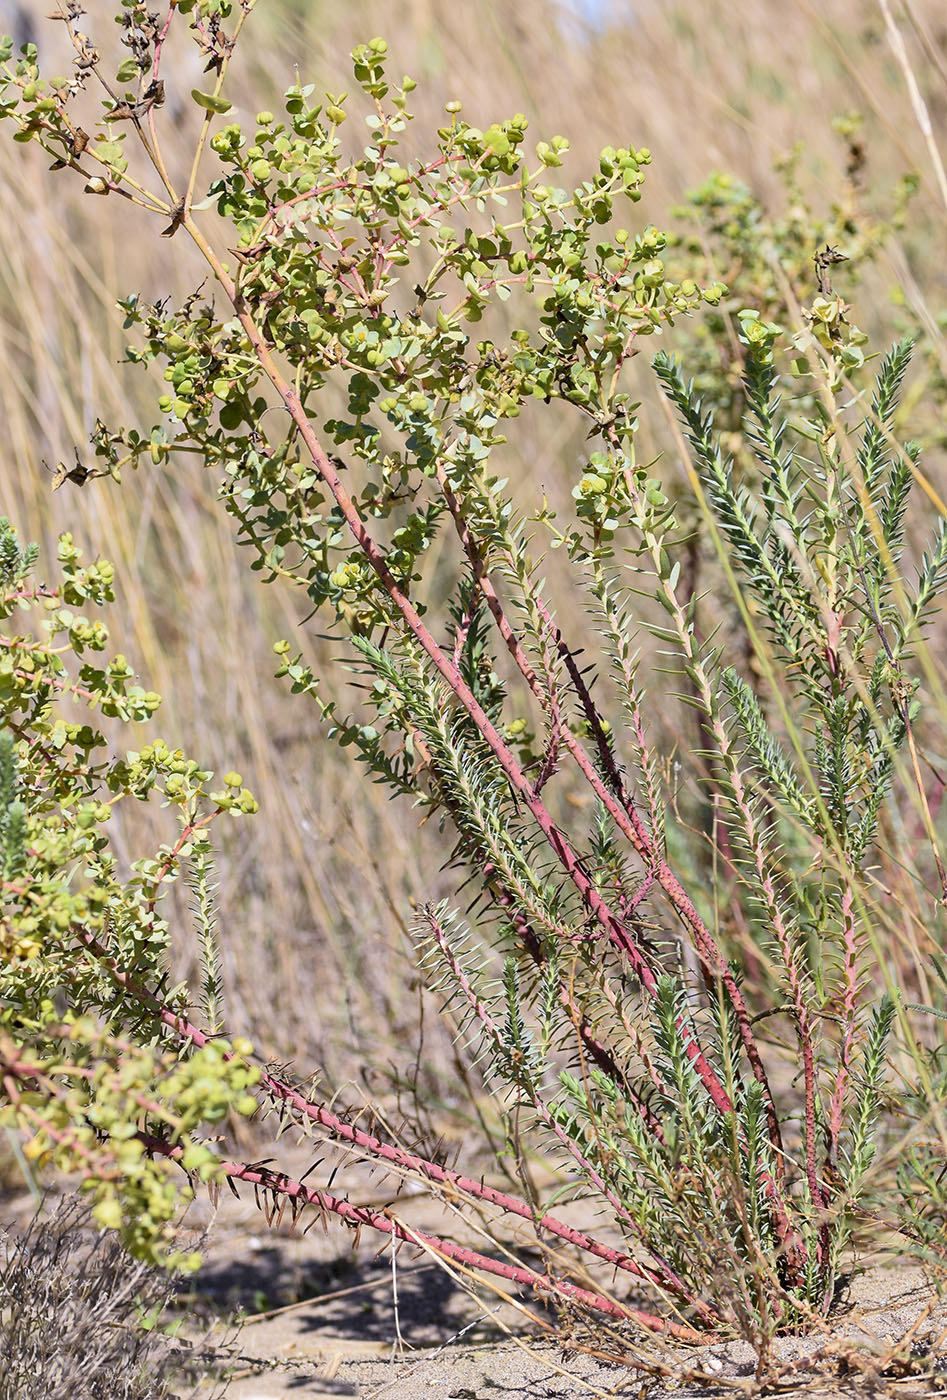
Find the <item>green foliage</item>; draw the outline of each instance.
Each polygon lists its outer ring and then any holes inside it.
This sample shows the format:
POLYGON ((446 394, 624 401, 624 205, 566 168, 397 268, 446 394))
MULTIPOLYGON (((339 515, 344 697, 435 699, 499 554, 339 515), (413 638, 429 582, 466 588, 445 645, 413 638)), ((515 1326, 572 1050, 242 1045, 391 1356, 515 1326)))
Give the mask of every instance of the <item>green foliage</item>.
MULTIPOLYGON (((886 217, 868 211, 859 164, 851 165, 853 150, 862 163, 865 152, 856 128, 844 122, 849 154, 848 179, 840 171, 829 211, 816 212, 801 185, 797 171, 803 151, 799 146, 775 165, 784 194, 784 211, 774 216, 744 183, 723 172, 714 173, 677 211, 683 227, 671 239, 669 251, 694 277, 724 270, 727 296, 688 334, 687 364, 701 395, 709 398, 722 431, 735 433, 733 447, 739 449, 742 409, 740 377, 746 359, 740 330, 755 335, 768 324, 788 325, 795 321, 800 306, 812 337, 825 347, 835 344, 846 368, 859 368, 864 361, 865 335, 848 321, 849 306, 831 284, 854 288, 888 242, 904 225, 919 182, 914 174, 906 175, 891 193, 886 217), (812 297, 813 282, 818 283, 819 295, 812 297)), ((801 327, 796 344, 803 349, 807 337, 801 327)))
MULTIPOLYGON (((83 1174, 99 1223, 119 1228, 124 1242, 142 1257, 177 1265, 194 1262, 178 1250, 170 1226, 190 1188, 166 1163, 148 1156, 147 1139, 159 1131, 181 1148, 184 1168, 197 1181, 215 1174, 215 1154, 199 1141, 199 1131, 235 1112, 254 1112, 257 1102, 248 1093, 257 1073, 241 1059, 228 1059, 228 1041, 186 1051, 167 1025, 122 993, 108 967, 116 959, 132 978, 167 989, 168 924, 161 913, 167 892, 221 807, 205 791, 211 775, 160 739, 120 754, 90 718, 96 708, 124 723, 151 718, 160 700, 138 685, 124 656, 90 665, 87 653, 108 654, 109 634, 105 622, 92 615, 113 599, 111 565, 103 559, 85 567, 69 535, 60 540, 61 581, 38 586, 30 576, 35 550, 22 548, 6 518, 0 523, 0 551, 7 562, 0 592, 0 616, 13 626, 0 635, 0 859, 3 879, 3 912, 0 924, 0 1059, 5 1087, 2 1120, 25 1134, 28 1160, 83 1174), (176 812, 181 838, 134 862, 124 877, 109 832, 120 805, 155 797, 176 812)), ((166 991, 170 1007, 186 1008, 186 988, 166 991)), ((247 793, 235 805, 252 804, 247 793)))
MULTIPOLYGON (((123 195, 196 244, 216 282, 178 307, 123 300, 129 362, 162 366, 167 387, 151 430, 97 428, 93 442, 109 474, 194 452, 217 477, 222 502, 263 579, 285 578, 344 643, 363 698, 349 717, 289 640, 277 641, 278 675, 315 702, 331 736, 353 750, 368 774, 442 824, 460 887, 474 883, 475 927, 442 908, 425 911, 418 934, 428 986, 441 992, 491 1091, 527 1200, 508 1209, 538 1215, 521 1137, 527 1127, 623 1232, 628 1270, 694 1322, 764 1333, 831 1309, 844 1250, 869 1221, 863 1206, 881 1140, 908 1112, 883 1079, 897 1005, 877 973, 879 828, 892 792, 927 803, 917 772, 918 678, 908 669, 947 570, 947 531, 938 532, 912 589, 898 567, 908 495, 921 455, 894 432, 912 343, 898 342, 870 380, 864 344, 821 259, 794 336, 780 329, 793 298, 775 285, 771 241, 795 248, 794 279, 812 256, 804 224, 767 232, 750 197, 718 182, 693 203, 740 253, 756 294, 734 307, 722 282, 673 272, 665 233, 615 227, 639 197, 649 151, 609 145, 585 179, 563 187, 564 137, 529 144, 522 114, 479 130, 451 103, 424 159, 403 153, 413 81, 392 82, 381 38, 352 52, 356 101, 293 84, 276 114, 220 124, 227 62, 253 4, 245 0, 226 28, 227 5, 179 6, 217 81, 194 94, 200 128, 190 171, 168 171, 158 139, 162 39, 142 21, 130 39, 138 89, 115 98, 84 145, 73 111, 99 61, 86 54, 65 86, 44 87, 33 52, 2 54, 3 114, 96 193, 123 195), (643 342, 706 305, 724 308, 689 345, 698 384, 664 351, 653 366, 684 432, 690 500, 639 460, 630 364, 643 342), (554 401, 588 433, 565 519, 506 479, 503 448, 554 401), (700 741, 687 781, 713 814, 706 836, 717 882, 709 899, 694 858, 673 869, 667 853, 687 847, 687 821, 653 732, 670 686, 698 714, 700 741), (614 684, 597 688, 558 623, 552 598, 580 589, 614 684), (707 638, 690 565, 698 519, 738 626, 707 638), (576 816, 564 769, 592 791, 591 831, 576 816), (733 332, 740 352, 722 376, 703 353, 733 332), (800 1064, 798 1082, 775 1091, 786 1049, 800 1064), (204 200, 196 182, 207 148, 217 160, 204 200), (141 138, 134 154, 112 134, 121 119, 141 138), (368 144, 343 136, 357 106, 368 144)), ((108 566, 83 570, 67 536, 62 590, 43 597, 52 647, 15 637, 6 642, 0 692, 10 738, 0 753, 6 888, 17 905, 4 927, 11 971, 9 1062, 21 1080, 41 1085, 34 1151, 84 1166, 104 1223, 119 1222, 146 1253, 172 1209, 171 1191, 132 1121, 143 1107, 191 1174, 213 1173, 216 1158, 192 1139, 200 1124, 249 1107, 253 1070, 217 1038, 181 1054, 180 993, 168 992, 161 888, 186 866, 194 893, 207 1028, 222 1028, 208 820, 256 807, 237 773, 208 794, 209 775, 163 744, 92 764, 103 736, 54 717, 56 694, 71 693, 121 720, 144 719, 156 706, 122 657, 67 678, 60 652, 104 651, 108 634, 72 610, 110 597, 108 566), (156 791, 178 811, 183 837, 121 882, 103 830, 116 801, 156 791), (123 997, 89 940, 151 992, 123 997), (76 1022, 52 1010, 61 978, 69 977, 76 1022), (120 1088, 112 1045, 124 1035, 120 1088)), ((17 602, 32 601, 15 541, 0 548, 17 602)), ((340 1138, 346 1125, 306 1101, 303 1113, 340 1138)), ((943 875, 935 843, 919 883, 943 875)), ((23 1126, 23 1095, 6 1109, 23 1126)))
POLYGON ((224 998, 220 952, 217 938, 215 896, 217 886, 212 879, 214 870, 212 848, 203 835, 194 838, 190 868, 186 871, 185 878, 192 894, 192 907, 198 934, 201 967, 200 1004, 202 1023, 212 1035, 223 1033, 223 1002, 224 998))

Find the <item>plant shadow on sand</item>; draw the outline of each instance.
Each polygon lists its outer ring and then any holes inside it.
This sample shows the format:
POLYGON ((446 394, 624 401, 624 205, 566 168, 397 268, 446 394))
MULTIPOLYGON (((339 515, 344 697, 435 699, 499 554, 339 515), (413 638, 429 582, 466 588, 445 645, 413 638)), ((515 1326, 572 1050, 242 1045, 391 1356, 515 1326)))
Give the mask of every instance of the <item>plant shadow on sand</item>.
MULTIPOLYGON (((732 1341, 666 1352, 678 1384, 668 1386, 637 1368, 620 1368, 547 1341, 539 1326, 530 1326, 522 1311, 493 1293, 479 1302, 437 1264, 403 1250, 395 1266, 363 1242, 356 1252, 338 1229, 260 1232, 250 1200, 224 1203, 193 1286, 205 1317, 243 1317, 227 1392, 228 1400, 274 1400, 297 1395, 343 1395, 404 1400, 428 1394, 455 1400, 569 1400, 582 1396, 637 1394, 645 1383, 653 1400, 665 1394, 757 1393, 757 1356, 748 1342, 732 1341)), ((875 1269, 854 1280, 839 1314, 813 1336, 777 1338, 770 1357, 768 1390, 824 1393, 853 1388, 912 1395, 942 1390, 947 1379, 947 1361, 940 1335, 947 1324, 947 1311, 934 1297, 919 1268, 875 1269)), ((418 1227, 437 1206, 429 1200, 405 1202, 405 1211, 418 1227)), ((544 1315, 533 1299, 522 1299, 536 1316, 544 1315)))

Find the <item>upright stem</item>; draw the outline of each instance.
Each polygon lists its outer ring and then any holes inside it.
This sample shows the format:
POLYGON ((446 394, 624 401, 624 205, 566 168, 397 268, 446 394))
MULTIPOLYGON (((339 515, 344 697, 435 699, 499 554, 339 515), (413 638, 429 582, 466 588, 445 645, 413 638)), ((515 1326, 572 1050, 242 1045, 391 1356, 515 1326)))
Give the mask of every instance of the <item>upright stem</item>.
MULTIPOLYGON (((360 548, 406 625, 490 747, 512 787, 536 821, 548 843, 589 910, 617 949, 624 954, 645 991, 654 999, 657 988, 657 979, 648 959, 617 916, 609 908, 590 879, 564 833, 558 827, 512 753, 448 655, 442 651, 387 566, 383 550, 369 534, 334 465, 317 438, 296 389, 282 375, 265 340, 233 282, 189 213, 183 222, 220 283, 256 353, 259 364, 284 403, 314 463, 360 548)), ((681 1027, 686 1054, 715 1106, 724 1114, 734 1110, 725 1088, 686 1025, 681 1027)))
MULTIPOLYGON (((560 736, 593 791, 619 829, 646 864, 683 921, 692 930, 698 952, 712 972, 722 979, 732 1004, 751 1068, 764 1093, 768 1125, 778 1177, 783 1175, 781 1131, 772 1093, 752 1027, 750 1014, 736 979, 712 934, 663 856, 659 853, 625 787, 592 698, 571 652, 543 601, 534 595, 532 601, 563 659, 586 718, 597 743, 600 761, 611 786, 606 786, 584 748, 568 725, 561 725, 560 736)), ((437 477, 479 588, 505 645, 534 695, 543 703, 544 695, 538 678, 508 618, 442 466, 438 466, 437 477)))

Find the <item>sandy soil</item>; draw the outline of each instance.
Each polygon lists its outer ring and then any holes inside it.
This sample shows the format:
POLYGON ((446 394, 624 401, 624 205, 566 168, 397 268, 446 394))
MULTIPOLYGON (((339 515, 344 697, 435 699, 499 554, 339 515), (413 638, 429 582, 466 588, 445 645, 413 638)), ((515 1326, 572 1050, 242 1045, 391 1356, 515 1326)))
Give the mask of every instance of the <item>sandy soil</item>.
MULTIPOLYGON (((286 1400, 290 1397, 351 1396, 389 1400, 573 1400, 588 1396, 639 1395, 645 1378, 640 1370, 610 1365, 551 1342, 514 1301, 499 1292, 474 1298, 439 1266, 404 1249, 392 1268, 391 1256, 375 1257, 376 1244, 365 1235, 354 1254, 351 1235, 339 1227, 267 1230, 249 1192, 243 1200, 222 1199, 195 1289, 197 1302, 219 1314, 236 1307, 248 1314, 235 1341, 236 1360, 226 1400, 286 1400)), ((805 1390, 810 1396, 838 1386, 839 1352, 851 1352, 848 1368, 859 1389, 884 1387, 879 1374, 902 1338, 901 1356, 913 1355, 915 1375, 898 1383, 898 1394, 922 1394, 939 1387, 939 1369, 947 1390, 947 1303, 938 1306, 919 1268, 874 1269, 853 1281, 843 1311, 824 1335, 780 1339, 773 1348, 769 1371, 789 1370, 776 1390, 805 1390), (810 1361, 824 1351, 823 1377, 813 1376, 810 1361)), ((681 1391, 694 1396, 725 1388, 755 1389, 757 1357, 749 1343, 732 1343, 662 1352, 677 1375, 676 1384, 647 1384, 650 1400, 681 1391)), ((439 1219, 441 1207, 423 1194, 398 1201, 398 1215, 410 1223, 461 1235, 457 1218, 439 1219)), ((533 1299, 524 1299, 533 1313, 543 1316, 533 1299)))
MULTIPOLYGON (((226 1392, 228 1400, 278 1400, 293 1396, 359 1396, 366 1400, 414 1400, 425 1395, 442 1400, 574 1400, 588 1396, 639 1395, 645 1377, 638 1370, 599 1363, 588 1355, 565 1350, 521 1326, 515 1340, 498 1339, 497 1323, 454 1288, 440 1270, 404 1271, 398 1283, 399 1309, 396 1317, 388 1268, 386 1277, 360 1281, 374 1285, 341 1299, 316 1300, 275 1317, 245 1323, 236 1343, 242 1360, 226 1392), (264 1367, 254 1375, 248 1363, 255 1356, 264 1367), (431 1331, 443 1333, 432 1345, 431 1331)), ((872 1389, 884 1388, 872 1373, 888 1360, 893 1346, 921 1321, 904 1353, 925 1351, 947 1325, 947 1307, 935 1310, 919 1270, 875 1270, 855 1282, 850 1310, 825 1337, 783 1338, 773 1348, 772 1367, 789 1370, 778 1389, 804 1391, 813 1396, 840 1388, 837 1354, 848 1348, 860 1359, 854 1378, 861 1392, 869 1381, 872 1389), (808 1366, 795 1375, 792 1368, 822 1350, 830 1355, 814 1376, 808 1366)), ((755 1389, 756 1354, 746 1342, 734 1342, 673 1353, 681 1374, 673 1392, 697 1396, 724 1388, 755 1389)), ((898 1394, 921 1394, 940 1387, 923 1373, 942 1370, 947 1389, 947 1357, 940 1346, 941 1362, 931 1358, 915 1367, 919 1374, 898 1385, 898 1394)), ((659 1383, 645 1387, 653 1400, 671 1393, 671 1387, 659 1383)))
MULTIPOLYGON (((268 1228, 248 1188, 238 1201, 225 1192, 215 1209, 206 1197, 194 1203, 188 1222, 195 1231, 209 1231, 204 1248, 205 1261, 183 1303, 190 1318, 203 1318, 212 1347, 229 1356, 226 1400, 293 1400, 297 1397, 358 1396, 365 1400, 577 1400, 581 1397, 631 1395, 638 1400, 756 1389, 757 1356, 746 1342, 660 1351, 672 1375, 656 1382, 637 1368, 615 1366, 549 1341, 536 1300, 486 1292, 475 1298, 457 1280, 428 1258, 404 1248, 394 1262, 366 1232, 355 1252, 351 1234, 337 1225, 305 1227, 307 1219, 268 1228), (236 1313, 244 1317, 237 1335, 228 1320, 236 1313)), ((770 1358, 771 1393, 839 1394, 839 1355, 850 1352, 847 1370, 859 1393, 895 1388, 900 1397, 947 1390, 947 1303, 938 1305, 919 1268, 872 1269, 853 1282, 844 1309, 824 1335, 778 1340, 770 1358), (890 1376, 892 1351, 899 1343, 903 1379, 890 1376), (807 1364, 824 1352, 824 1365, 807 1364)), ((463 1225, 423 1192, 398 1199, 397 1214, 410 1224, 462 1238, 463 1225)), ((4 1202, 3 1221, 30 1214, 30 1199, 4 1202)), ((209 1385, 200 1389, 201 1400, 222 1392, 209 1385)))

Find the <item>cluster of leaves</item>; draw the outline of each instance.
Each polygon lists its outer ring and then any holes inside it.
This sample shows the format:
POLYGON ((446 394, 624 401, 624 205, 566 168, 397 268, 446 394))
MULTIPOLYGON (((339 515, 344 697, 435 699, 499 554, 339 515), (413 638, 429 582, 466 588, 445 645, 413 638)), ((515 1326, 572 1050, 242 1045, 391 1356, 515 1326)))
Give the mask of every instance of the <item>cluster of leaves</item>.
MULTIPOLYGON (((858 116, 850 115, 834 123, 846 144, 846 170, 838 172, 833 201, 826 212, 815 209, 797 174, 802 148, 797 147, 774 167, 781 189, 781 211, 773 213, 747 185, 728 173, 715 172, 675 211, 677 227, 668 240, 668 263, 704 278, 721 277, 728 291, 717 306, 689 322, 678 339, 679 351, 706 412, 712 414, 724 450, 732 459, 735 479, 756 494, 766 487, 760 460, 742 425, 749 404, 743 387, 749 347, 764 348, 775 332, 786 329, 798 354, 778 361, 773 391, 789 396, 799 417, 812 419, 819 411, 808 370, 813 351, 834 367, 835 386, 864 367, 868 335, 853 322, 850 300, 891 239, 903 231, 919 179, 906 174, 889 195, 885 214, 875 211, 867 179, 868 155, 858 116)), ((704 588, 728 594, 700 513, 686 489, 678 501, 679 518, 691 532, 692 581, 695 591, 704 588)), ((922 346, 925 374, 916 376, 909 403, 911 428, 928 447, 938 441, 937 404, 943 402, 935 356, 922 346), (925 415, 918 412, 919 400, 928 407, 925 415)), ((918 338, 925 329, 908 314, 901 317, 902 333, 918 338)), ((741 633, 744 629, 739 610, 727 600, 727 625, 741 633)))
MULTIPOLYGON (((897 344, 868 383, 861 336, 822 285, 805 299, 805 328, 788 347, 767 301, 740 307, 740 450, 756 460, 760 489, 751 494, 699 393, 666 354, 654 366, 689 439, 692 496, 716 545, 758 667, 746 676, 726 640, 701 638, 695 590, 682 578, 691 536, 665 485, 636 456, 637 416, 626 370, 643 341, 727 291, 669 271, 662 232, 615 227, 640 190, 649 152, 608 146, 587 180, 561 188, 565 139, 528 144, 523 116, 475 129, 451 102, 428 159, 402 154, 412 80, 388 78, 386 42, 377 38, 351 55, 366 146, 344 144, 348 97, 293 85, 279 115, 261 111, 248 129, 232 121, 222 89, 231 50, 254 3, 243 0, 227 29, 223 5, 172 6, 164 29, 128 3, 138 87, 120 92, 68 17, 78 60, 73 79, 42 87, 34 51, 0 57, 3 114, 96 192, 124 196, 167 221, 165 235, 190 237, 206 260, 224 309, 195 293, 178 308, 123 301, 130 361, 165 366, 158 427, 96 433, 103 468, 113 473, 184 451, 201 455, 262 576, 295 584, 350 643, 351 666, 366 679, 364 710, 344 718, 294 646, 278 641, 279 674, 316 701, 332 735, 355 750, 370 775, 439 817, 463 883, 476 882, 476 935, 445 909, 427 911, 419 926, 420 955, 485 1068, 517 1164, 527 1128, 546 1140, 580 1188, 606 1206, 627 1243, 620 1257, 544 1216, 539 1224, 630 1273, 695 1323, 772 1329, 829 1309, 875 1156, 887 1043, 898 1007, 872 976, 878 911, 866 873, 901 751, 915 759, 912 649, 947 575, 947 528, 939 529, 912 589, 899 571, 907 496, 920 453, 892 433, 911 345, 897 344), (726 910, 685 886, 667 859, 675 831, 649 727, 637 640, 656 637, 702 725, 695 780, 714 807, 714 851, 732 879, 726 910), (528 516, 501 467, 508 435, 555 399, 589 434, 566 521, 545 504, 528 516), (194 162, 181 181, 162 158, 156 113, 164 37, 183 12, 217 82, 193 96, 201 120, 194 162), (559 625, 532 541, 558 553, 567 587, 582 587, 614 684, 600 700, 559 625), (595 798, 592 830, 559 816, 566 764, 595 798), (97 135, 79 142, 76 107, 94 77, 108 95, 97 135), (208 232, 194 196, 207 147, 219 161, 207 194, 228 233, 208 232), (772 1080, 788 1044, 801 1063, 800 1085, 777 1095, 772 1080), (795 359, 800 391, 794 420, 781 405, 785 355, 795 359), (141 174, 109 135, 117 119, 133 123, 141 174), (743 985, 746 948, 763 958, 766 973, 743 985), (439 540, 439 572, 424 558, 439 540)), ((92 887, 109 875, 105 899, 56 889, 67 922, 118 942, 121 965, 161 988, 154 892, 181 853, 177 848, 118 888, 96 825, 68 821, 56 796, 57 823, 85 832, 92 887)), ((199 827, 205 775, 165 751, 93 771, 97 790, 138 791, 141 763, 180 811, 189 843, 199 827)), ((40 789, 37 734, 7 781, 6 838, 16 862, 40 862, 8 887, 30 893, 52 876, 17 833, 40 789)), ((328 1133, 436 1181, 457 1176, 352 1128, 269 1078, 275 1096, 328 1133)), ((204 1014, 216 1030, 219 1011, 210 872, 201 864, 194 887, 205 936, 204 1014)), ((158 1078, 179 1136, 196 1127, 186 1089, 198 1050, 158 1078)), ((203 1038, 222 1111, 247 1088, 218 1042, 203 1038)), ((128 1017, 121 998, 100 989, 98 963, 76 1004, 128 1017)), ((317 1192, 320 1208, 398 1234, 392 1224, 317 1192)), ((309 1201, 301 1184, 242 1168, 243 1178, 309 1201)), ((234 774, 216 808, 253 806, 234 774)), ((87 646, 85 630, 59 618, 70 647, 87 646)), ((85 685, 123 686, 126 673, 103 670, 85 685)), ((538 1208, 505 1197, 501 1209, 536 1219, 538 1208)), ((66 732, 57 752, 74 767, 78 742, 66 732)), ((24 955, 15 970, 35 1002, 24 955)))
POLYGON ((113 599, 113 566, 103 559, 84 567, 70 535, 59 539, 60 579, 53 585, 34 580, 35 549, 23 549, 5 517, 0 522, 0 723, 0 869, 4 883, 0 929, 0 1067, 4 1085, 3 1121, 25 1134, 28 1160, 82 1173, 93 1196, 96 1220, 121 1230, 125 1242, 145 1258, 185 1264, 167 1226, 179 1213, 186 1182, 148 1154, 148 1138, 159 1133, 181 1149, 184 1170, 205 1181, 215 1173, 216 1157, 198 1131, 258 1106, 249 1092, 257 1072, 230 1054, 235 1047, 221 1039, 186 1053, 150 1009, 130 999, 109 969, 117 961, 128 975, 166 992, 167 1005, 184 1007, 186 988, 168 988, 168 925, 161 912, 165 893, 186 867, 206 852, 209 822, 223 810, 252 811, 256 802, 231 774, 220 792, 207 792, 211 774, 160 739, 119 755, 92 719, 95 709, 126 724, 151 718, 160 697, 138 685, 125 656, 108 657, 109 632, 96 612, 113 599), (155 797, 176 811, 181 836, 122 873, 108 831, 117 806, 155 797))
MULTIPOLYGON (((721 306, 688 329, 686 359, 696 386, 712 408, 721 431, 733 434, 733 450, 739 450, 742 411, 741 376, 746 353, 740 337, 740 313, 755 312, 757 321, 792 325, 802 307, 810 332, 826 348, 831 340, 838 344, 840 370, 859 369, 863 363, 867 336, 849 321, 851 308, 833 286, 836 281, 852 290, 895 233, 903 229, 918 182, 916 175, 906 174, 890 195, 890 210, 884 217, 867 209, 865 174, 867 156, 857 116, 835 122, 847 142, 847 175, 839 174, 836 198, 827 212, 817 214, 800 183, 797 170, 801 149, 797 148, 775 166, 783 189, 784 211, 774 216, 744 183, 727 173, 715 173, 676 211, 682 227, 670 239, 669 255, 683 265, 723 279, 728 293, 721 306), (814 281, 819 294, 811 295, 814 281)), ((802 332, 796 345, 804 351, 807 337, 802 332)))

